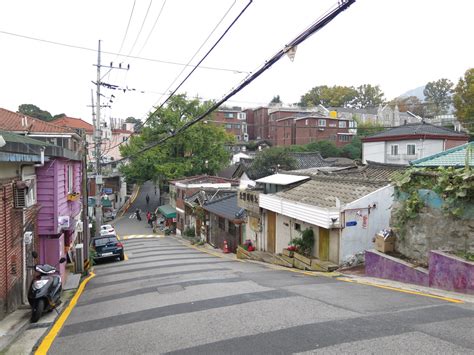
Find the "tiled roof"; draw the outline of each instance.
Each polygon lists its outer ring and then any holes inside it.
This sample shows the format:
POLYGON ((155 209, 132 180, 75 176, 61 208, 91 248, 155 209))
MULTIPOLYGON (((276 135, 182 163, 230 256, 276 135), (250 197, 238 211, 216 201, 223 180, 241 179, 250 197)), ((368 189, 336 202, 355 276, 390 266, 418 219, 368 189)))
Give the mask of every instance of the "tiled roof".
POLYGON ((469 166, 474 166, 474 141, 466 144, 458 146, 436 154, 416 160, 411 162, 411 165, 418 167, 435 167, 439 166, 460 167, 464 167, 466 163, 466 155, 468 146, 470 146, 471 152, 469 162, 469 166))
POLYGON ((123 129, 113 129, 112 132, 112 134, 131 134, 129 135, 134 134, 132 133, 134 132, 123 129))
POLYGON ((75 132, 67 128, 58 126, 44 121, 27 116, 23 114, 17 113, 1 108, 0 109, 0 129, 8 131, 19 132, 42 133, 55 133, 70 134, 75 132))
MULTIPOLYGON (((0 136, 2 136, 6 142, 18 143, 35 145, 40 146, 53 146, 51 147, 55 146, 47 142, 31 138, 27 136, 22 135, 9 132, 3 131, 0 130, 0 136)), ((1 151, 1 146, 0 149, 1 151)))
POLYGON ((179 183, 188 185, 189 184, 211 184, 216 183, 214 184, 225 183, 231 183, 231 185, 238 185, 239 183, 238 181, 233 179, 229 179, 222 177, 207 175, 195 175, 197 176, 184 177, 186 178, 171 180, 170 183, 174 184, 179 183))
POLYGON ((219 216, 225 218, 229 220, 243 220, 244 216, 244 210, 237 205, 237 195, 235 192, 234 194, 220 198, 204 205, 203 209, 219 216))
POLYGON ((75 129, 82 129, 87 133, 93 133, 93 125, 79 118, 67 117, 68 116, 64 117, 61 117, 50 122, 54 124, 63 127, 67 127, 75 129))
POLYGON ((393 180, 393 178, 399 174, 404 172, 408 167, 404 165, 389 164, 379 163, 368 161, 366 165, 350 169, 346 169, 328 173, 327 176, 331 176, 338 177, 348 180, 370 181, 377 182, 383 182, 387 183, 393 180))
POLYGON ((286 199, 323 208, 336 208, 336 199, 339 199, 341 206, 354 201, 362 197, 387 185, 387 183, 381 182, 371 182, 349 181, 335 178, 321 177, 316 177, 311 180, 300 185, 292 189, 285 191, 276 193, 276 196, 286 199))
POLYGON ((427 123, 413 123, 391 128, 385 131, 374 134, 363 139, 380 138, 384 138, 397 136, 424 135, 437 135, 441 136, 464 137, 468 138, 466 134, 454 131, 450 129, 439 126, 435 126, 427 123))
POLYGON ((231 165, 223 169, 217 173, 217 176, 229 179, 232 179, 233 175, 236 171, 238 167, 238 165, 234 164, 231 165))

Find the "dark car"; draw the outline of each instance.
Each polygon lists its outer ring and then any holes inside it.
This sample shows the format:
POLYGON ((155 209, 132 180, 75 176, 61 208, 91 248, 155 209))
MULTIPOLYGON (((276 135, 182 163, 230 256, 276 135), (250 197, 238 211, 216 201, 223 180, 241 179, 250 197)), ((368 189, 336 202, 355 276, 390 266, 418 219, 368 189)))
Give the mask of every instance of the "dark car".
POLYGON ((98 260, 108 258, 119 258, 120 260, 124 260, 124 249, 123 244, 119 241, 115 235, 101 235, 103 236, 93 238, 91 242, 91 246, 95 251, 96 255, 94 256, 94 260, 98 260))

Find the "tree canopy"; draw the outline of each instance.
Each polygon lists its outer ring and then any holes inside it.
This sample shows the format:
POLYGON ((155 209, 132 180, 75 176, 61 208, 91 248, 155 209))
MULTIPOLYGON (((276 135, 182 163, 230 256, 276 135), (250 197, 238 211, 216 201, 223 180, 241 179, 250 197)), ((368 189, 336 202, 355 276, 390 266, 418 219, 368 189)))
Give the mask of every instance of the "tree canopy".
POLYGON ((368 84, 364 84, 357 87, 357 94, 354 101, 354 107, 360 108, 377 107, 385 101, 384 94, 378 85, 374 86, 368 84))
POLYGON ((454 94, 453 98, 454 106, 456 110, 456 115, 457 117, 469 131, 472 134, 474 134, 474 67, 466 71, 463 78, 460 78, 454 90, 454 94))
POLYGON ((423 92, 425 96, 425 102, 428 103, 426 115, 431 117, 448 113, 450 106, 452 102, 453 84, 450 80, 443 78, 436 81, 429 82, 427 83, 423 92))
POLYGON ((273 173, 279 169, 284 170, 292 170, 296 168, 297 163, 295 159, 289 155, 289 149, 282 147, 272 147, 263 150, 259 153, 258 153, 253 162, 252 166, 257 166, 261 169, 263 169, 269 174, 273 173))
POLYGON ((131 117, 127 117, 125 121, 127 123, 133 123, 134 125, 134 132, 139 132, 141 129, 142 121, 139 119, 129 116, 131 117))
POLYGON ((38 107, 36 105, 30 104, 23 104, 18 107, 18 112, 34 118, 36 118, 45 121, 50 121, 54 118, 53 117, 50 112, 42 110, 38 107))
POLYGON ((206 111, 211 106, 211 102, 201 103, 196 99, 188 100, 185 95, 176 95, 171 98, 167 105, 152 115, 147 126, 142 128, 141 134, 132 137, 129 144, 120 146, 122 157, 132 156, 129 163, 122 166, 121 170, 128 181, 141 183, 150 180, 170 179, 206 173, 213 174, 220 170, 228 163, 230 156, 225 146, 233 142, 234 137, 228 134, 222 127, 212 124, 211 116, 207 121, 202 121, 190 127, 178 135, 157 146, 142 153, 136 154, 142 149, 175 131, 194 118, 206 111))
POLYGON ((282 102, 280 98, 280 95, 277 95, 273 97, 269 104, 269 105, 273 105, 282 104, 282 102))

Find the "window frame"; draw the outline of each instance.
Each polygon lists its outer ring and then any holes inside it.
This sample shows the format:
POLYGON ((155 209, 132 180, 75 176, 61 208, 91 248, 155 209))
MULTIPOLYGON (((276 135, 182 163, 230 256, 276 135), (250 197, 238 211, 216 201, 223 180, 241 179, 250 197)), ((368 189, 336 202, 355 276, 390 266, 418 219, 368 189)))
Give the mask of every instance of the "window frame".
POLYGON ((326 123, 326 119, 318 119, 318 127, 326 127, 327 121, 326 123))
POLYGON ((399 156, 399 145, 397 144, 391 144, 390 147, 391 148, 390 151, 390 155, 393 156, 399 156), (396 154, 393 154, 394 150, 394 148, 396 148, 395 151, 396 149, 396 154))
POLYGON ((416 144, 407 144, 406 147, 406 154, 409 156, 416 156, 416 144), (411 155, 409 148, 412 147, 413 147, 413 152, 411 155))

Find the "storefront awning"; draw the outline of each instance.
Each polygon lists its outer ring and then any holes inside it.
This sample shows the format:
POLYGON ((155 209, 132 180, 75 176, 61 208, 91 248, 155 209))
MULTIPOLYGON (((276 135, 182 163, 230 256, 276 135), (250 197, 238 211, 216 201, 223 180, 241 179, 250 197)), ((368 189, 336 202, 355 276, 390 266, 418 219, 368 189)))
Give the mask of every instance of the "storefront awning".
POLYGON ((168 204, 166 204, 158 207, 158 211, 166 218, 176 218, 176 209, 170 205, 168 204))
POLYGON ((102 207, 112 207, 112 203, 111 200, 110 200, 107 198, 103 198, 101 199, 102 207))

